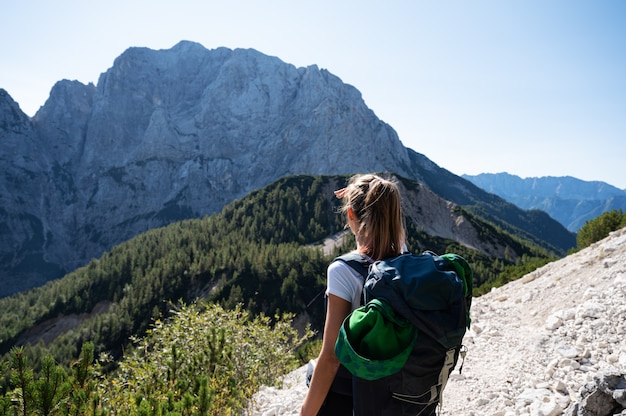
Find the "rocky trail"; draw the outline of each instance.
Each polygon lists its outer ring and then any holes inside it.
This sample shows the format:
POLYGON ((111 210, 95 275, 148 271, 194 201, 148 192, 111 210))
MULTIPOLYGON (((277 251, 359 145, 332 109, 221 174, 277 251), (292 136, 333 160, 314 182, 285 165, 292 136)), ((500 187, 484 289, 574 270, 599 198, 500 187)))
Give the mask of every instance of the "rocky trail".
MULTIPOLYGON (((457 365, 446 387, 440 415, 546 416, 571 415, 626 415, 626 227, 587 248, 558 261, 549 264, 519 279, 473 300, 472 324, 463 341, 468 349, 461 374, 457 365)), ((285 376, 282 388, 264 387, 256 395, 251 403, 249 414, 258 416, 297 415, 306 391, 304 366, 285 376)))

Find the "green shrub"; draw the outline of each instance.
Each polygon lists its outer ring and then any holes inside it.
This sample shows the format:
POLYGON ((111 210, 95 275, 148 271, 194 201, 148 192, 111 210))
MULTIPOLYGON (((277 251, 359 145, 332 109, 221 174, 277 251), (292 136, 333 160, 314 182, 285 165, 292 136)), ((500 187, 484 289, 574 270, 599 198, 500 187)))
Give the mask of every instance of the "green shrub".
POLYGON ((584 225, 579 230, 577 234, 577 245, 580 250, 608 236, 610 232, 614 231, 626 226, 626 215, 621 209, 606 212, 596 218, 586 221, 584 225))
POLYGON ((25 415, 79 415, 100 416, 104 415, 149 416, 234 415, 243 413, 252 396, 261 385, 275 385, 281 376, 299 364, 293 351, 314 335, 308 326, 302 336, 290 325, 293 315, 285 314, 272 319, 263 315, 253 317, 239 305, 233 310, 225 310, 216 304, 196 304, 180 308, 165 322, 157 320, 144 339, 134 339, 134 345, 119 362, 116 370, 106 376, 102 371, 103 365, 109 365, 110 357, 104 356, 94 365, 94 346, 90 342, 83 346, 80 358, 73 363, 68 374, 49 354, 42 358, 42 371, 35 375, 23 348, 14 348, 10 355, 11 388, 0 400, 0 416, 16 414, 25 415))
POLYGON ((309 341, 302 345, 296 352, 296 357, 298 361, 298 365, 300 366, 305 364, 312 359, 318 357, 321 350, 322 344, 322 339, 314 339, 316 340, 309 341))
POLYGON ((185 415, 226 414, 240 414, 245 408, 249 400, 261 385, 275 385, 281 376, 294 366, 295 358, 293 352, 303 341, 313 335, 309 330, 302 338, 291 326, 292 315, 285 315, 272 320, 262 315, 253 318, 240 307, 228 312, 215 304, 187 306, 174 313, 174 318, 165 323, 158 320, 144 339, 137 341, 135 346, 119 364, 117 371, 102 384, 103 409, 110 415, 175 414, 185 415))

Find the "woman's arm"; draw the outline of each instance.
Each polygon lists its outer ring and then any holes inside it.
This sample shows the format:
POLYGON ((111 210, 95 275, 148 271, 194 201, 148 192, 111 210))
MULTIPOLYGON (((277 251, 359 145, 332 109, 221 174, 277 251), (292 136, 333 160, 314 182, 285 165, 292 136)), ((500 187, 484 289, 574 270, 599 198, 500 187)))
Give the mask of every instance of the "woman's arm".
POLYGON ((308 392, 303 403, 300 413, 301 416, 315 416, 321 407, 325 399, 340 364, 334 352, 335 343, 337 339, 340 328, 345 318, 351 312, 351 303, 334 295, 330 294, 328 296, 326 319, 321 351, 316 363, 308 392))

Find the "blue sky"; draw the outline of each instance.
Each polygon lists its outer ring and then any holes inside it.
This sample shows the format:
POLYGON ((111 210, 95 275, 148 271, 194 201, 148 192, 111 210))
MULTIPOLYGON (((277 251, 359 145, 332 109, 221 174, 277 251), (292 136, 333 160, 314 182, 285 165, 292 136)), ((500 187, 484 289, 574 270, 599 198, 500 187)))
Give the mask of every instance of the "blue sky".
POLYGON ((0 0, 3 20, 0 30, 0 84, 30 117, 44 104, 54 83, 62 79, 96 83, 100 74, 112 66, 114 59, 132 45, 166 50, 182 40, 196 41, 207 47, 252 48, 297 66, 319 65, 358 89, 369 107, 396 130, 404 145, 426 155, 437 164, 457 174, 508 172, 522 177, 571 176, 586 180, 600 180, 626 190, 626 0, 517 0, 349 1, 211 1, 111 0, 107 2, 0 0))

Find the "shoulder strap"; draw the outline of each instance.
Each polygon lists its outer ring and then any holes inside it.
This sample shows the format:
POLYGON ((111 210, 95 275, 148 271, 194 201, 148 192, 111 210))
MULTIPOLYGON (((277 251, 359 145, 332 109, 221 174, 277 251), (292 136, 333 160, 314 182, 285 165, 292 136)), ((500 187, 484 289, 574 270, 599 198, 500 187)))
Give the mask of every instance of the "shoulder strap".
POLYGON ((355 252, 351 252, 335 258, 333 261, 341 261, 345 263, 360 274, 363 278, 365 282, 369 273, 370 262, 366 259, 360 254, 355 252))
MULTIPOLYGON (((339 261, 343 262, 358 273, 363 277, 363 286, 365 286, 369 273, 370 261, 360 254, 356 252, 350 252, 334 259, 334 261, 339 261)), ((364 291, 363 289, 361 297, 361 306, 365 305, 364 291)))
MULTIPOLYGON (((345 263, 354 270, 360 274, 363 278, 365 284, 369 271, 370 262, 358 253, 354 252, 350 252, 335 258, 333 261, 341 261, 345 263)), ((306 306, 307 310, 320 296, 324 295, 324 298, 326 301, 326 296, 324 294, 326 289, 322 289, 306 306)))

